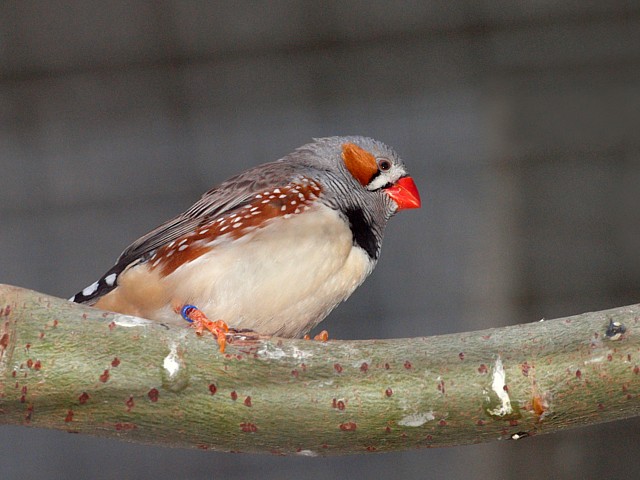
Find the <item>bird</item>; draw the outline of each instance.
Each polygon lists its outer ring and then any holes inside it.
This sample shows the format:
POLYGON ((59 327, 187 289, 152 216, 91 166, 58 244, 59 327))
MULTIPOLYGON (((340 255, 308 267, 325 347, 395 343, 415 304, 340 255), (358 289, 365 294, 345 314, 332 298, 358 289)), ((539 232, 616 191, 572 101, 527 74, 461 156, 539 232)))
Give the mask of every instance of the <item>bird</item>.
POLYGON ((363 136, 336 136, 315 139, 278 160, 251 168, 225 181, 207 192, 185 212, 166 222, 135 241, 122 252, 115 264, 99 279, 68 300, 104 310, 146 318, 169 325, 191 323, 199 335, 208 330, 216 337, 223 353, 230 324, 232 331, 251 331, 270 336, 301 338, 320 322, 339 304, 348 298, 373 270, 379 258, 385 228, 389 219, 399 211, 421 207, 421 200, 417 187, 398 154, 382 142, 363 136))

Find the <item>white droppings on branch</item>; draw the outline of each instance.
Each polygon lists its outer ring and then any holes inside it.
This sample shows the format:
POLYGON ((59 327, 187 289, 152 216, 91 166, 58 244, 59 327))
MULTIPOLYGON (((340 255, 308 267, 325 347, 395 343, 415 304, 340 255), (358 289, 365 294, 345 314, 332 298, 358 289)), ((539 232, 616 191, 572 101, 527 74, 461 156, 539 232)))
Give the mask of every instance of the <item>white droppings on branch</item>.
POLYGON ((125 327, 142 327, 155 323, 149 320, 137 317, 121 314, 114 314, 113 322, 118 326, 125 327))
POLYGON ((311 357, 312 353, 303 351, 294 346, 289 346, 285 349, 277 346, 270 342, 265 342, 257 352, 258 355, 268 360, 278 360, 286 358, 291 358, 301 360, 311 357))
POLYGON ((407 415, 398 421, 398 425, 402 426, 413 427, 417 427, 421 426, 427 422, 435 419, 433 412, 429 411, 429 412, 407 415))
POLYGON ((510 398, 506 386, 506 376, 500 356, 498 356, 494 365, 492 381, 492 389, 497 396, 501 403, 498 407, 488 412, 491 415, 502 417, 503 416, 511 414, 513 411, 510 398))
POLYGON ((301 450, 297 452, 296 451, 297 455, 311 457, 317 457, 318 455, 319 454, 311 450, 308 450, 304 449, 306 450, 301 450))
POLYGON ((177 343, 172 343, 170 347, 170 351, 168 355, 164 359, 163 366, 167 374, 170 379, 175 377, 178 373, 180 369, 180 364, 177 349, 177 343))

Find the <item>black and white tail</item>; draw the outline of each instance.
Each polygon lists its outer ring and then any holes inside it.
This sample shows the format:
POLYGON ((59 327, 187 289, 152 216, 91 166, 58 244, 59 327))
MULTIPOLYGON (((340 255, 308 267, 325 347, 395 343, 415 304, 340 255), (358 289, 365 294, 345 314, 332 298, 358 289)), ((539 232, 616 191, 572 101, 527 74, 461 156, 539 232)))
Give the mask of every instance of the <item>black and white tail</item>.
POLYGON ((91 305, 95 304, 99 298, 105 295, 117 287, 117 283, 118 277, 127 266, 118 263, 97 281, 82 290, 69 299, 69 300, 73 302, 91 305))

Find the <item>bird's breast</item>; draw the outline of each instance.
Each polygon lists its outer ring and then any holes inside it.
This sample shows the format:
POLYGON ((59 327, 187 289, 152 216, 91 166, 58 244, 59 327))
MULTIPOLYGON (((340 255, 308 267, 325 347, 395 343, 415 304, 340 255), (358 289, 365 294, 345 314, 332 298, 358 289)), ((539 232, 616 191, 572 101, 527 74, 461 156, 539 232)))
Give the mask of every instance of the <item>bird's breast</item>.
MULTIPOLYGON (((372 270, 374 263, 362 248, 354 244, 354 238, 350 227, 337 212, 321 204, 317 204, 307 212, 287 218, 277 218, 239 238, 219 238, 210 245, 207 251, 163 277, 147 264, 138 266, 120 280, 120 288, 127 288, 127 284, 135 278, 135 283, 153 291, 146 295, 155 301, 137 314, 170 323, 183 322, 175 312, 175 306, 183 304, 196 304, 211 320, 222 319, 232 327, 285 336, 301 336, 321 320, 339 303, 347 298, 372 270)), ((134 285, 129 285, 129 290, 134 293, 134 285)))

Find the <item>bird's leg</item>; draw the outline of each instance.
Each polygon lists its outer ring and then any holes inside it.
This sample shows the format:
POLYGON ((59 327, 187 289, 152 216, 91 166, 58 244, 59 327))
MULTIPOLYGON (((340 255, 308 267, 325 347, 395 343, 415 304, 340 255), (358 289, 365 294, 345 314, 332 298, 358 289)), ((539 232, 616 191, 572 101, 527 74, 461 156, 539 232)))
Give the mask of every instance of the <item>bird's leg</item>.
POLYGON ((217 340, 221 354, 224 352, 226 345, 226 334, 229 330, 228 326, 223 320, 211 321, 206 316, 200 309, 192 305, 184 305, 179 310, 182 317, 194 327, 197 335, 202 335, 205 329, 211 332, 217 339, 217 340))

